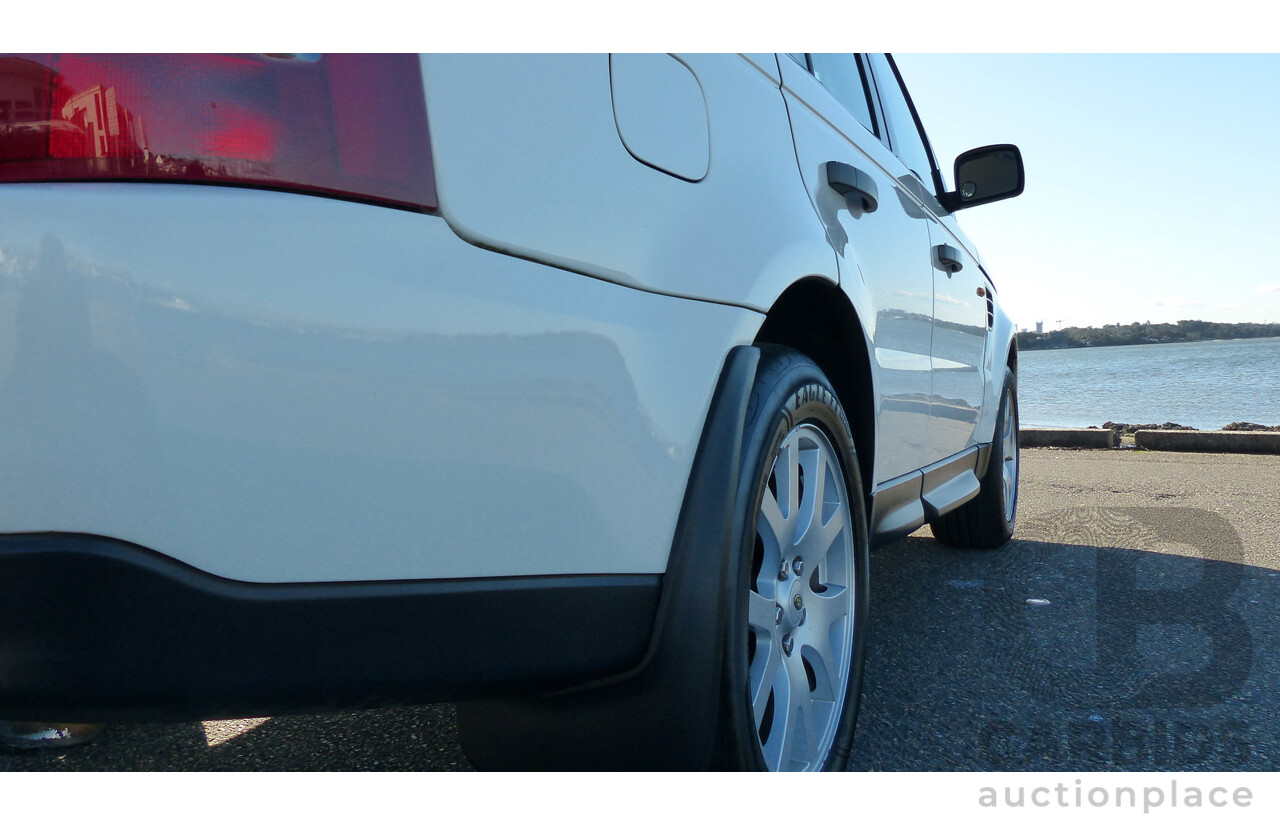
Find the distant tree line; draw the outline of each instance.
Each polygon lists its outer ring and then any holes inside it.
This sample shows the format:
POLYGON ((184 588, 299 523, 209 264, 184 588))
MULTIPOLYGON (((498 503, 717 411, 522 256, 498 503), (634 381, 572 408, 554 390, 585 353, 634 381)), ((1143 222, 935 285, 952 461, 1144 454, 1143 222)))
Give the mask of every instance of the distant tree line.
POLYGON ((1100 328, 1088 327, 1069 327, 1042 334, 1031 332, 1017 332, 1018 347, 1023 350, 1144 344, 1273 337, 1280 337, 1280 324, 1239 323, 1233 324, 1191 320, 1183 320, 1173 324, 1132 323, 1127 325, 1108 325, 1100 328))

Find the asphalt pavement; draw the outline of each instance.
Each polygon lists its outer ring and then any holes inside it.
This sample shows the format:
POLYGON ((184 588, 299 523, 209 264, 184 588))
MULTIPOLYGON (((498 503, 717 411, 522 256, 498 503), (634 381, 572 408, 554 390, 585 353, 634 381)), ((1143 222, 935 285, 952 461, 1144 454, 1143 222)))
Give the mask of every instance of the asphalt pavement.
MULTIPOLYGON (((934 542, 927 528, 872 555, 872 614, 864 695, 853 758, 857 770, 1280 770, 1280 617, 1274 607, 1280 600, 1280 456, 1036 449, 1022 452, 1022 488, 1017 539, 997 551, 951 550, 934 542)), ((167 725, 112 725, 91 745, 0 757, 0 770, 279 770, 468 770, 450 705, 376 711, 167 725)))
POLYGON ((853 758, 865 770, 1274 770, 1280 767, 1280 711, 1275 702, 1280 681, 1280 621, 1274 606, 1280 602, 1280 456, 1045 449, 1023 451, 1021 503, 1016 540, 996 551, 949 550, 932 541, 927 529, 872 556, 873 613, 863 705, 853 758))

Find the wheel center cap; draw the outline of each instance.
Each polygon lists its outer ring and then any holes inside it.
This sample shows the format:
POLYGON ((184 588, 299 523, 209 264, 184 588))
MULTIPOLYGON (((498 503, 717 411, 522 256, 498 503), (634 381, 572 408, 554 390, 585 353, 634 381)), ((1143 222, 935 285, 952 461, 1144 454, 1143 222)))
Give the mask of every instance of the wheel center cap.
POLYGON ((803 582, 796 580, 789 591, 784 607, 791 626, 797 626, 803 624, 807 611, 803 600, 804 592, 803 582))

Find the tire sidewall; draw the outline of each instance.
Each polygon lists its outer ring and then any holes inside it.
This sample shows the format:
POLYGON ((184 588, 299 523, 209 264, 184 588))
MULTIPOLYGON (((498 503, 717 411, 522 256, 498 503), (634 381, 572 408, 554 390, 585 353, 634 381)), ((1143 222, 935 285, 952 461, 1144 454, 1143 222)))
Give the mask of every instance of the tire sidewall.
POLYGON ((747 654, 747 593, 751 584, 751 563, 761 502, 778 448, 791 430, 806 422, 820 429, 837 452, 847 491, 854 533, 853 562, 854 579, 853 650, 841 719, 823 770, 843 770, 847 764, 855 726, 861 685, 867 606, 868 559, 865 505, 851 431, 846 415, 831 385, 817 365, 803 355, 782 348, 765 346, 745 421, 737 498, 735 540, 725 581, 732 590, 727 594, 725 706, 729 709, 725 753, 732 767, 765 770, 750 707, 747 654))

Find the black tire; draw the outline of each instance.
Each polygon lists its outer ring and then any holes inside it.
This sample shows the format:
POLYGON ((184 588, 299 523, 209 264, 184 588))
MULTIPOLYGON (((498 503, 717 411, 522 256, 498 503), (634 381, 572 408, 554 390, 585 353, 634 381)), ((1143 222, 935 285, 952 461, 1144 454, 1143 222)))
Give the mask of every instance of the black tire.
POLYGON ((936 539, 947 546, 985 549, 998 548, 1010 540, 1016 525, 1019 468, 1018 415, 1016 377, 1011 368, 1006 367, 988 467, 981 481, 981 489, 977 497, 933 522, 931 528, 936 539))
POLYGON ((781 770, 843 770, 848 762, 860 698, 868 593, 868 544, 864 497, 849 423, 829 381, 814 362, 791 349, 764 345, 744 428, 741 472, 737 497, 741 532, 737 543, 736 574, 724 578, 736 591, 723 601, 732 606, 726 631, 721 767, 732 769, 781 770), (787 737, 786 732, 802 730, 804 735, 787 737))

